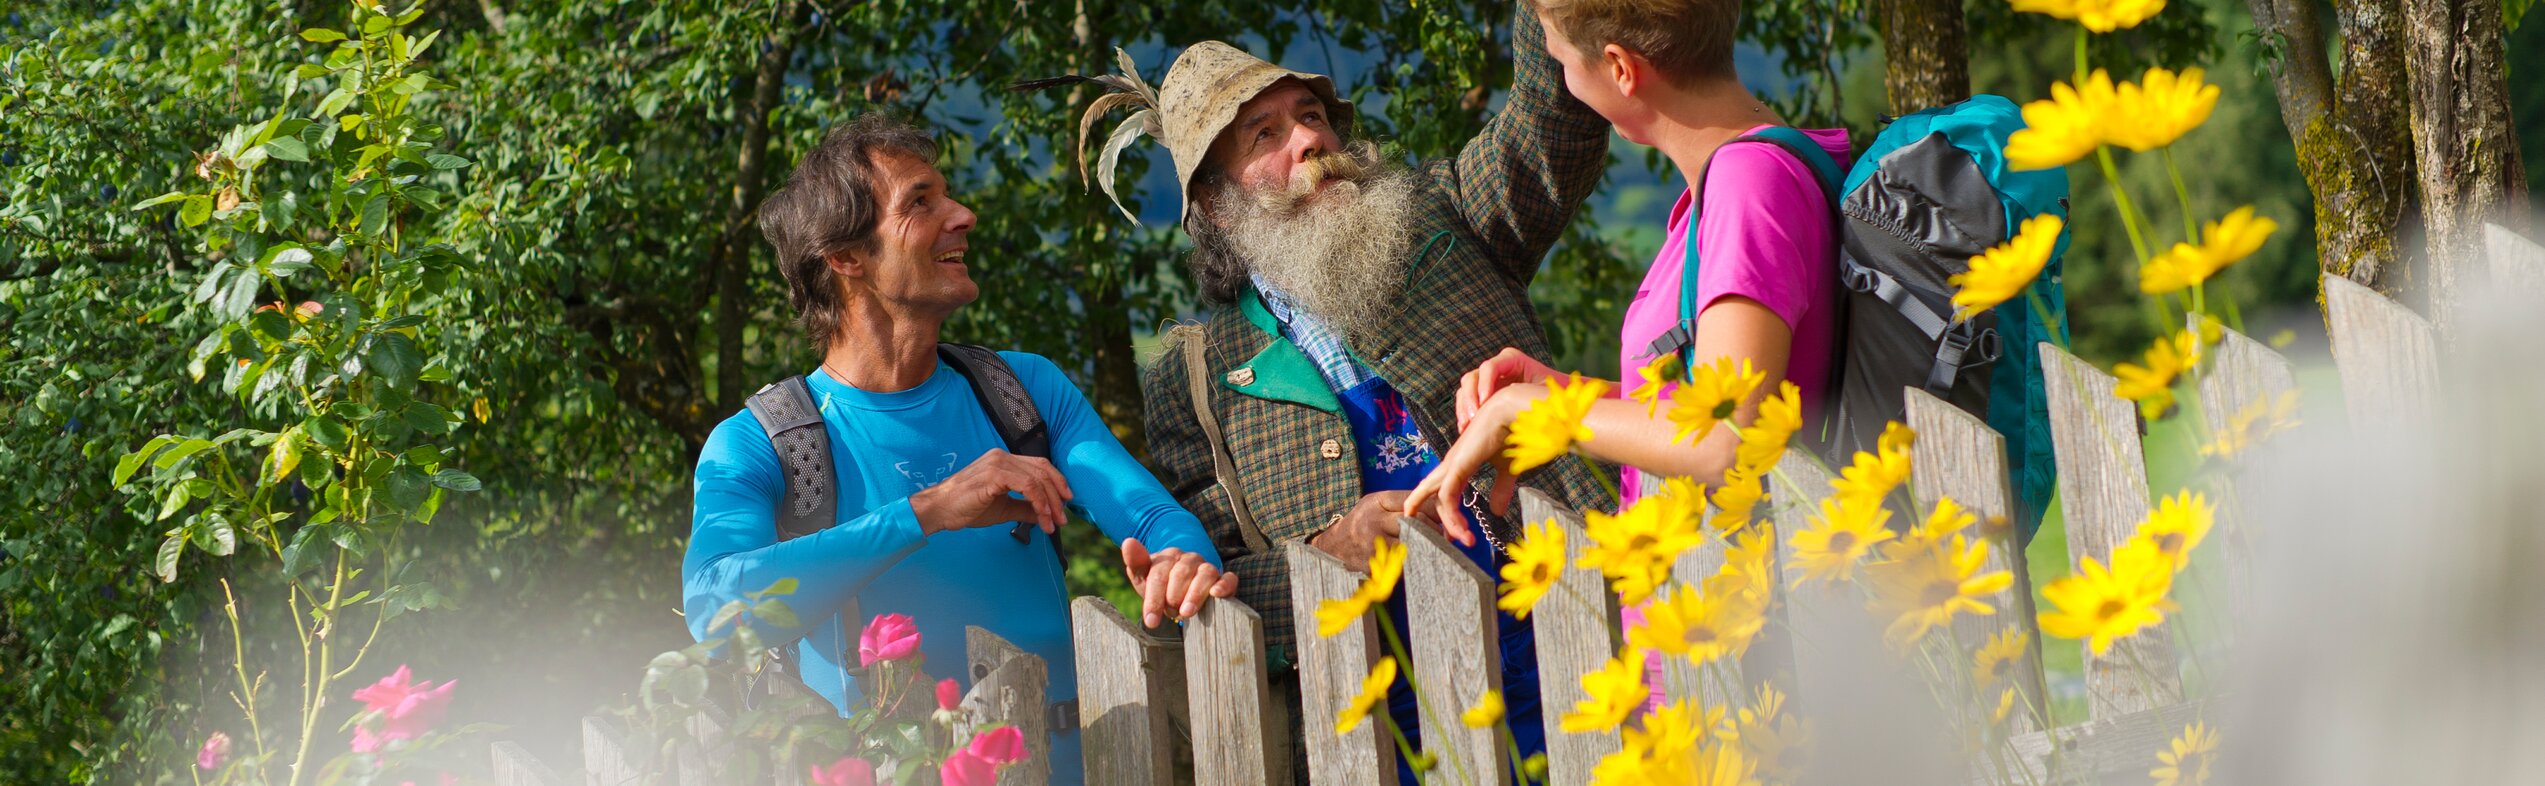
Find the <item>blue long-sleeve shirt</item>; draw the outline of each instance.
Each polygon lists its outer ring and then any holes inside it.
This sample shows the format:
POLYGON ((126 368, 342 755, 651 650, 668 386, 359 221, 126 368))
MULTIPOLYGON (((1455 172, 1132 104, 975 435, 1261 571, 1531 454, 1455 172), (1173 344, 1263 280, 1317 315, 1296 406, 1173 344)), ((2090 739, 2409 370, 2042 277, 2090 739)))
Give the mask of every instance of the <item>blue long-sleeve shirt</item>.
MULTIPOLYGON (((920 630, 926 671, 933 677, 953 677, 967 686, 963 630, 978 625, 1043 658, 1049 669, 1048 700, 1076 699, 1075 666, 1061 565, 1038 527, 1021 543, 1006 525, 923 534, 908 499, 1004 444, 966 380, 942 362, 926 381, 912 389, 884 394, 859 390, 818 371, 804 377, 828 432, 838 487, 837 524, 817 533, 779 543, 774 518, 785 488, 775 450, 755 417, 745 410, 717 425, 702 450, 696 474, 693 532, 682 569, 685 611, 693 634, 703 639, 720 632, 703 629, 719 607, 784 578, 797 578, 797 590, 784 599, 805 627, 791 630, 755 620, 755 630, 773 646, 796 645, 806 683, 844 712, 862 698, 854 675, 858 634, 871 616, 895 612, 911 616, 920 630), (842 619, 850 599, 858 600, 860 619, 842 619)), ((1151 550, 1181 549, 1221 563, 1203 528, 1117 441, 1083 396, 1050 361, 1037 355, 1002 351, 1049 427, 1052 460, 1075 495, 1070 506, 1116 541, 1135 537, 1151 550)), ((1080 774, 1076 733, 1054 734, 1052 770, 1055 783, 1075 782, 1080 774)))

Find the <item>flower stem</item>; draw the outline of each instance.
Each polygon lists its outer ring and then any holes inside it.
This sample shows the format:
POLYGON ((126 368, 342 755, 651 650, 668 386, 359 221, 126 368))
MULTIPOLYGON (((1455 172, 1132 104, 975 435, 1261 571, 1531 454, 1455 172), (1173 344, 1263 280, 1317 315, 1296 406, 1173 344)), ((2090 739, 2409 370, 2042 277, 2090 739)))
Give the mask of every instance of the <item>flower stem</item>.
POLYGON ((2097 160, 2110 188, 2139 264, 2144 265, 2150 257, 2137 216, 2137 212, 2127 194, 2107 146, 2098 146, 2096 150, 2097 160))
POLYGON ((2036 289, 2026 287, 2026 297, 2044 326, 2048 334, 2056 345, 2064 351, 2072 351, 2067 335, 2058 317, 2050 311, 2045 300, 2036 289))
POLYGON ((2087 42, 2088 32, 2081 24, 2077 29, 2074 44, 2075 73, 2073 83, 2082 85, 2089 76, 2088 67, 2087 42))
POLYGON ((259 769, 270 757, 255 708, 257 704, 254 684, 247 675, 244 668, 243 637, 237 612, 235 596, 226 577, 219 580, 225 595, 224 614, 232 628, 234 648, 234 672, 241 685, 243 710, 259 753, 259 769))
POLYGON ((2178 168, 2170 145, 2163 149, 2163 159, 2178 199, 2184 224, 2186 243, 2197 244, 2201 242, 2197 223, 2195 219, 2185 182, 2178 168))

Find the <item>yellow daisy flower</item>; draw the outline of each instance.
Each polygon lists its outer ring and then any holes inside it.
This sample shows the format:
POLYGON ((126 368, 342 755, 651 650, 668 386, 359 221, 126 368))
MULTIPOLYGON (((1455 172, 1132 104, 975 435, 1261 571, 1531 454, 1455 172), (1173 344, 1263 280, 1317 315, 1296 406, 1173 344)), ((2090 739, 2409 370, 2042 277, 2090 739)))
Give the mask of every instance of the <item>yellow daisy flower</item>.
POLYGON ((1708 497, 1706 486, 1686 477, 1667 477, 1656 497, 1656 525, 1666 532, 1688 532, 1697 530, 1703 518, 1708 497))
POLYGON ((2071 639, 2085 639, 2096 656, 2108 653, 2112 642, 2162 622, 2165 613, 2176 608, 2166 597, 2171 585, 2171 568, 2150 550, 2124 549, 2116 552, 2113 567, 2107 568, 2090 556, 2081 561, 2078 572, 2044 587, 2041 595, 2058 609, 2039 613, 2039 628, 2047 635, 2071 639))
POLYGON ((2200 244, 2177 243, 2172 248, 2149 259, 2140 269, 2140 288, 2144 294, 2158 295, 2171 294, 2203 283, 2218 272, 2255 252, 2277 229, 2276 221, 2256 214, 2250 205, 2238 209, 2217 221, 2204 223, 2200 244))
POLYGON ((2117 85, 2115 99, 2102 134, 2109 143, 2135 151, 2142 152, 2167 146, 2204 122, 2214 108, 2220 94, 2219 86, 2203 84, 2203 70, 2194 66, 2178 73, 2162 68, 2152 68, 2145 72, 2140 82, 2125 82, 2117 85))
POLYGON ((1585 512, 1586 534, 1592 542, 1582 552, 1577 565, 1602 571, 1625 604, 1642 603, 1658 585, 1668 579, 1671 566, 1682 551, 1703 541, 1703 530, 1692 525, 1672 526, 1673 510, 1687 506, 1667 496, 1655 495, 1638 500, 1636 504, 1614 516, 1597 511, 1585 512))
POLYGON ((1695 369, 1692 380, 1674 389, 1671 395, 1672 407, 1667 416, 1676 425, 1672 441, 1693 443, 1701 439, 1718 423, 1731 417, 1737 408, 1765 379, 1765 374, 1754 369, 1750 361, 1744 358, 1736 364, 1732 358, 1723 357, 1710 364, 1695 369))
POLYGON ((1736 466, 1726 471, 1723 485, 1714 492, 1712 499, 1716 511, 1708 523, 1716 530, 1728 533, 1741 530, 1751 523, 1757 504, 1764 498, 1764 486, 1759 467, 1736 466))
POLYGON ((1334 732, 1339 735, 1349 733, 1368 717, 1374 708, 1383 702, 1390 687, 1396 680, 1398 669, 1397 661, 1391 656, 1380 658, 1365 677, 1360 691, 1338 714, 1334 732))
POLYGON ((1470 728, 1484 728, 1493 726, 1501 721, 1505 713, 1505 702, 1499 690, 1489 689, 1479 696, 1475 704, 1464 711, 1461 716, 1461 723, 1470 728))
POLYGON ((1566 560, 1567 534, 1563 528, 1549 521, 1529 525, 1521 538, 1508 549, 1509 560, 1500 570, 1503 581, 1497 607, 1523 620, 1560 577, 1566 560))
MULTIPOLYGON (((1763 614, 1743 591, 1705 592, 1682 584, 1663 598, 1645 607, 1645 624, 1627 630, 1627 642, 1636 648, 1656 650, 1670 656, 1686 658, 1691 664, 1701 666, 1719 657, 1738 657, 1748 645, 1751 637, 1763 624, 1763 614)), ((1710 586, 1737 590, 1738 584, 1710 586)))
POLYGON ((1886 437, 1878 444, 1876 453, 1857 452, 1851 465, 1841 469, 1840 477, 1831 481, 1834 494, 1844 499, 1878 505, 1894 490, 1909 479, 1912 468, 1912 457, 1909 443, 1905 440, 1895 441, 1889 437, 1893 432, 1886 431, 1886 437))
POLYGON ((1960 535, 1912 553, 1866 567, 1874 601, 1868 607, 1893 619, 1884 636, 1893 647, 1904 649, 1935 628, 1948 625, 1956 614, 1993 615, 1996 608, 1983 600, 2004 591, 2013 583, 2010 571, 1979 572, 1988 554, 1984 544, 1970 543, 1960 535))
POLYGON ((2057 243, 2064 224, 2059 216, 2046 214, 2025 220, 2014 237, 1970 259, 1967 271, 1949 278, 1948 283, 1959 288, 1952 298, 1957 320, 1964 320, 2023 294, 2041 273, 2057 243))
POLYGON ((2095 152, 2102 143, 2101 132, 2106 114, 2116 92, 2106 71, 2098 69, 2091 73, 2082 87, 2059 83, 2052 85, 2050 98, 2028 102, 2021 109, 2026 127, 2009 135, 2004 152, 2009 166, 2016 170, 2035 170, 2062 167, 2095 152))
POLYGON ((1644 680, 1644 652, 1631 648, 1612 659, 1600 670, 1584 674, 1580 682, 1586 697, 1560 719, 1560 728, 1565 733, 1572 734, 1617 728, 1651 696, 1644 680))
POLYGON ((2159 417, 2174 406, 2173 385, 2179 376, 2197 363, 2201 347, 2198 337, 2188 329, 2157 340, 2143 357, 2145 366, 2124 362, 2115 365, 2114 374, 2117 379, 2114 391, 2115 395, 2138 403, 2143 416, 2152 420, 2159 417))
POLYGON ((1785 566, 1798 574, 1791 584, 1798 587, 1809 579, 1844 581, 1852 579, 1856 564, 1882 542, 1893 538, 1894 534, 1884 526, 1891 513, 1879 504, 1830 498, 1821 502, 1821 515, 1815 518, 1812 526, 1795 534, 1790 542, 1795 556, 1785 566))
POLYGON ((1751 705, 1738 713, 1736 722, 1724 724, 1723 738, 1735 742, 1772 782, 1791 783, 1799 777, 1812 734, 1810 723, 1782 712, 1785 697, 1769 685, 1761 684, 1751 705))
POLYGON ((1975 685, 1986 686, 2012 681, 2015 667, 2027 653, 2030 640, 2029 633, 2020 627, 2008 626, 1992 636, 1974 653, 1973 678, 1975 685))
POLYGON ((1665 387, 1679 379, 1682 370, 1679 358, 1675 352, 1663 355, 1636 370, 1643 382, 1629 392, 1630 399, 1647 404, 1647 418, 1655 415, 1665 387))
POLYGON ((1762 398, 1757 416, 1749 426, 1739 429, 1740 443, 1736 453, 1736 467, 1763 471, 1776 465, 1786 450, 1791 438, 1802 426, 1798 386, 1789 380, 1780 382, 1778 394, 1762 398))
POLYGON ((2001 726, 2005 724, 2015 705, 2018 694, 2017 690, 2011 686, 2003 689, 1992 715, 1992 723, 2001 726))
POLYGON ((1400 543, 1392 543, 1383 537, 1374 538, 1373 553, 1367 577, 1353 595, 1347 598, 1322 600, 1316 612, 1319 636, 1332 637, 1368 613, 1371 606, 1385 601, 1392 593, 1401 575, 1406 559, 1406 548, 1400 543))
POLYGON ((2200 448, 2200 455, 2233 460, 2248 450, 2280 432, 2297 425, 2297 391, 2285 391, 2273 400, 2255 400, 2231 416, 2227 427, 2219 432, 2212 441, 2200 448))
POLYGON ((2160 12, 2165 6, 2165 0, 2009 0, 2014 11, 2044 14, 2057 18, 2076 21, 2094 33, 2107 33, 2133 27, 2160 12))
POLYGON ((2158 757, 2162 766, 2149 771, 2157 786, 2200 786, 2208 781, 2220 736, 2201 722, 2195 722, 2170 742, 2170 750, 2159 752, 2158 757))
POLYGON ((1505 454, 1514 473, 1526 472, 1564 455, 1575 442, 1592 438, 1593 433, 1581 423, 1594 402, 1603 397, 1609 388, 1608 382, 1572 374, 1569 381, 1549 380, 1547 395, 1533 402, 1513 420, 1505 454))
POLYGON ((1694 782, 1706 725, 1685 699, 1658 708, 1646 715, 1638 726, 1622 729, 1620 748, 1594 765, 1594 784, 1688 784, 1694 782))
POLYGON ((2162 500, 2138 526, 2131 540, 2144 542, 2158 554, 2166 558, 2173 570, 2180 571, 2189 565, 2191 552, 2204 540, 2214 524, 2214 507, 2200 494, 2186 490, 2162 500))

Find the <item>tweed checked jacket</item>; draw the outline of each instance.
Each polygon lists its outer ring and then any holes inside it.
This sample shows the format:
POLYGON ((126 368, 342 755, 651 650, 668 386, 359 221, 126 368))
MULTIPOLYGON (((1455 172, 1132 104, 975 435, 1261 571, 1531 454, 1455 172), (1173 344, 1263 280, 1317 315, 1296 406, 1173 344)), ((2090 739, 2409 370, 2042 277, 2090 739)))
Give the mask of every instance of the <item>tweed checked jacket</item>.
MULTIPOLYGON (((1505 106, 1455 158, 1424 165, 1415 215, 1406 228, 1417 250, 1393 301, 1404 310, 1382 333, 1351 342, 1350 349, 1406 397, 1418 428, 1435 450, 1445 452, 1455 439, 1454 397, 1462 376, 1508 345, 1545 361, 1550 348, 1526 291, 1542 259, 1605 169, 1609 125, 1568 94, 1533 13, 1515 14, 1515 82, 1505 106)), ((1174 343, 1145 373, 1146 422, 1152 468, 1183 505, 1201 519, 1230 569, 1241 577, 1237 597, 1261 615, 1275 664, 1287 663, 1295 637, 1284 543, 1309 538, 1340 520, 1364 496, 1355 439, 1334 395, 1306 354, 1285 337, 1252 288, 1234 305, 1215 308, 1196 329, 1205 331, 1209 398, 1234 462, 1240 493, 1272 551, 1250 550, 1214 473, 1211 448, 1197 420, 1187 382, 1185 353, 1174 343)), ((1536 472, 1524 482, 1583 510, 1609 503, 1584 464, 1568 459, 1536 472)))

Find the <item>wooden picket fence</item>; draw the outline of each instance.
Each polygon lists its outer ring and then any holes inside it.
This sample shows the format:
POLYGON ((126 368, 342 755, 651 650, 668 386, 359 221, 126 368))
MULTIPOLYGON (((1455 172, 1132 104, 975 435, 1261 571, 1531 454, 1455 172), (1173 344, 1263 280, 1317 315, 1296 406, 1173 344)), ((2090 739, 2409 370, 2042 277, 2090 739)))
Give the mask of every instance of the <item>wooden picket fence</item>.
MULTIPOLYGON (((1215 601, 1184 625, 1180 639, 1152 635, 1101 599, 1083 596, 1072 604, 1086 783, 1112 786, 1247 785, 1291 782, 1294 745, 1303 745, 1312 782, 1369 786, 1394 782, 1396 750, 1374 722, 1335 735, 1331 721, 1384 650, 1377 630, 1366 618, 1333 637, 1300 636, 1296 663, 1306 733, 1295 739, 1271 684, 1261 619, 1241 602, 1215 601)), ((1468 729, 1455 717, 1474 696, 1501 686, 1495 578, 1483 573, 1435 531, 1408 524, 1405 581, 1412 671, 1424 680, 1424 747, 1441 760, 1440 769, 1509 781, 1508 751, 1490 729, 1468 729)), ((2114 395, 2115 379, 2053 345, 2041 345, 2070 558, 2106 561, 2152 507, 2136 406, 2114 395)), ((2069 777, 2142 779, 2154 752, 2204 710, 2172 667, 2138 671, 2126 664, 2177 664, 2172 635, 2158 629, 2122 641, 2103 657, 2084 652, 2085 722, 2042 730, 2018 712, 2011 746, 2036 783, 2055 751, 2069 777)), ((2329 275, 2321 282, 2332 351, 2350 418, 2357 422, 2415 418, 2435 404, 2441 344, 2430 321, 2371 290, 2329 275)), ((1910 390, 1905 422, 1918 433, 1910 494, 1921 510, 1948 496, 1983 519, 2014 514, 2000 437, 1979 420, 1920 391, 1910 390)), ((1532 613, 1547 723, 1584 698, 1579 677, 1601 668, 1621 647, 1620 611, 1598 572, 1570 564, 1532 613)), ((2296 389, 2291 362, 2260 342, 2228 330, 2197 385, 2212 430, 2224 429, 2232 414, 2296 389)), ((1042 661, 974 628, 970 665, 986 721, 1015 723, 1040 742, 1045 684, 1042 661)), ((2034 635, 2017 672, 2029 702, 2047 702, 2038 647, 2084 645, 2039 635, 2021 546, 1992 542, 1987 570, 2011 570, 2018 580, 1998 615, 1953 630, 1968 650, 2001 625, 2018 625, 2034 635)), ((1802 529, 1804 509, 1828 494, 1826 470, 1797 450, 1776 472, 1764 515, 1783 535, 1802 529)), ((1305 621, 1321 599, 1348 596, 1362 576, 1319 550, 1288 543, 1294 606, 1305 621)), ((2497 227, 2491 232, 2488 272, 2496 285, 2545 303, 2545 250, 2497 227)), ((586 720, 584 782, 598 786, 639 779, 614 719, 596 715, 586 720)), ((1588 784, 1595 763, 1621 744, 1615 732, 1547 735, 1550 783, 1588 784)), ((1808 586, 1778 594, 1787 626, 1862 612, 1857 599, 1808 586)), ((547 785, 565 783, 513 745, 495 747, 498 783, 547 785)), ((1557 521, 1575 544, 1588 543, 1580 515, 1532 491, 1519 501, 1526 522, 1557 521)), ((1674 568, 1681 582, 1700 583, 1724 563, 1719 543, 1686 552, 1674 568)), ((1812 661, 1833 654, 1791 641, 1768 648, 1796 674, 1813 674, 1812 661)), ((1808 715, 1846 708, 1849 696, 1787 684, 1808 715)), ((2230 618, 2239 604, 2243 543, 2229 538, 2225 600, 2230 618)), ((684 755, 673 779, 684 784, 722 782, 706 756, 684 755)), ((1675 673, 1664 689, 1717 706, 1738 702, 1715 685, 1681 684, 1675 673)), ((1004 772, 1000 783, 1039 786, 1050 776, 1040 757, 1004 772)), ((693 725, 706 746, 718 736, 712 717, 693 725)), ((1789 560, 1781 541, 1774 564, 1789 560)))

